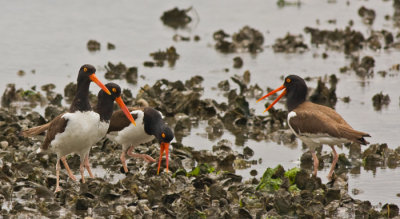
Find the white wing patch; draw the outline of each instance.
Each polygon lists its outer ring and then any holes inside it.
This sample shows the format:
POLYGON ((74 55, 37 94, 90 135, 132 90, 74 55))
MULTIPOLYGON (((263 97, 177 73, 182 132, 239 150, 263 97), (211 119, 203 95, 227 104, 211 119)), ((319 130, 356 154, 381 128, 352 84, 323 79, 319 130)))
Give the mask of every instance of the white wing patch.
POLYGON ((107 136, 109 139, 117 143, 122 145, 124 151, 128 149, 131 145, 136 146, 145 143, 154 139, 154 136, 145 133, 143 119, 144 116, 144 112, 140 110, 136 110, 131 112, 131 114, 136 114, 137 118, 135 119, 136 123, 136 127, 132 124, 131 124, 120 131, 118 132, 110 132, 107 136))
POLYGON ((288 125, 293 133, 298 137, 299 137, 294 130, 290 124, 290 119, 297 116, 296 112, 292 111, 288 113, 287 121, 288 125))

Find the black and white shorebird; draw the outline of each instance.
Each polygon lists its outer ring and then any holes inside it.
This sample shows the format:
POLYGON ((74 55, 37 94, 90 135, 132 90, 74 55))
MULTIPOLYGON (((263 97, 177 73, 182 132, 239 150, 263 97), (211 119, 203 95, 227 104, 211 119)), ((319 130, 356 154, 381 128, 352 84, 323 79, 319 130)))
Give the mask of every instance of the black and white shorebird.
POLYGON ((329 145, 332 149, 334 157, 328 178, 331 179, 336 163, 338 160, 338 155, 335 150, 334 146, 352 142, 364 145, 369 143, 363 138, 371 136, 367 133, 355 130, 335 111, 328 107, 310 102, 306 100, 308 88, 305 82, 301 77, 295 75, 291 75, 286 77, 283 85, 260 98, 257 102, 281 90, 284 90, 272 104, 268 106, 264 112, 268 111, 269 109, 285 95, 287 96, 286 105, 289 111, 287 121, 289 126, 293 133, 305 143, 310 149, 314 163, 314 168, 313 175, 317 176, 317 170, 319 163, 318 159, 315 153, 315 148, 324 144, 329 145))
POLYGON ((168 173, 168 157, 169 145, 174 137, 172 130, 167 126, 162 118, 162 114, 158 111, 150 107, 138 108, 131 107, 129 110, 136 122, 136 126, 132 125, 129 121, 123 114, 122 110, 115 111, 112 116, 109 128, 107 132, 107 137, 116 143, 122 145, 122 151, 120 158, 125 174, 128 170, 126 163, 126 155, 132 157, 141 158, 148 162, 156 162, 151 156, 144 154, 137 154, 133 153, 134 147, 144 143, 149 142, 156 138, 160 145, 160 153, 157 174, 159 174, 163 153, 164 151, 166 155, 166 170, 168 173))
POLYGON ((65 156, 71 153, 80 154, 81 162, 80 170, 83 182, 85 182, 83 172, 85 166, 91 177, 94 177, 90 169, 88 157, 91 146, 104 137, 108 129, 109 121, 113 111, 113 102, 116 101, 125 112, 133 124, 134 120, 120 97, 121 91, 118 85, 110 83, 105 86, 100 82, 94 74, 96 69, 90 65, 83 65, 80 70, 78 76, 78 80, 77 93, 73 100, 68 113, 63 113, 48 123, 43 125, 26 130, 22 134, 27 137, 39 134, 47 130, 47 134, 43 143, 40 149, 45 151, 51 147, 51 150, 57 154, 56 176, 57 176, 56 192, 60 191, 59 182, 60 160, 62 161, 71 179, 76 180, 76 179, 69 167, 67 162, 65 156), (89 85, 92 80, 102 88, 98 95, 98 102, 93 112, 89 101, 88 95, 89 91, 89 85))

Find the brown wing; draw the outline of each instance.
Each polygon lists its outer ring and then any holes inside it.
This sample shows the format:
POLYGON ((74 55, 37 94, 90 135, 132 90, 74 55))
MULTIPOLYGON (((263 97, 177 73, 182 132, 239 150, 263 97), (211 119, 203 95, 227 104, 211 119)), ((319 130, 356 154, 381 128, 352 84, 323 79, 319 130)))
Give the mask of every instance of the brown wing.
POLYGON ((51 121, 44 141, 41 147, 43 150, 47 150, 49 147, 52 140, 54 140, 55 136, 59 133, 61 133, 65 131, 65 127, 67 126, 68 120, 61 117, 65 114, 61 114, 51 121))
POLYGON ((305 111, 312 109, 314 110, 322 113, 337 123, 345 125, 351 128, 351 127, 336 111, 329 107, 317 104, 307 101, 297 107, 296 110, 305 111))
POLYGON ((368 144, 362 137, 369 137, 369 134, 362 132, 354 130, 337 112, 330 108, 320 105, 314 104, 309 102, 305 102, 295 109, 296 116, 290 118, 289 124, 297 134, 326 134, 333 137, 341 138, 345 138, 351 141, 360 143, 361 144, 368 144))
POLYGON ((48 130, 50 126, 53 121, 58 119, 60 119, 58 118, 65 114, 64 113, 59 115, 51 121, 45 124, 39 126, 33 127, 21 132, 21 135, 25 137, 31 137, 42 133, 48 130))
MULTIPOLYGON (((119 131, 130 125, 131 123, 126 117, 122 110, 118 110, 114 112, 113 113, 110 121, 110 125, 108 130, 107 133, 115 131, 119 131)), ((131 112, 135 110, 140 110, 143 108, 133 107, 128 107, 129 111, 131 112)), ((131 113, 132 117, 136 120, 138 116, 137 114, 133 113, 131 113)))

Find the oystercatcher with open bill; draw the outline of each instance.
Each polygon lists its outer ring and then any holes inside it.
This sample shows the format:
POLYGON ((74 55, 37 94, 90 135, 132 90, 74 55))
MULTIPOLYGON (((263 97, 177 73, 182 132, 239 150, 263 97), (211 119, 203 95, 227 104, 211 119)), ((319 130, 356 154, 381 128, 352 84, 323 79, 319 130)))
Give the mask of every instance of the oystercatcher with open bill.
POLYGON ((305 143, 309 147, 312 154, 314 167, 313 175, 316 176, 319 163, 318 159, 315 153, 315 148, 320 145, 327 144, 332 148, 333 154, 333 162, 327 178, 331 179, 335 167, 338 160, 338 155, 335 150, 334 146, 343 144, 344 143, 353 142, 365 145, 369 143, 363 138, 371 136, 367 133, 355 130, 335 111, 328 107, 310 102, 306 100, 308 88, 303 78, 296 75, 291 75, 286 77, 283 85, 260 98, 257 102, 283 89, 283 91, 273 103, 267 107, 266 112, 285 95, 287 96, 286 105, 289 111, 287 121, 289 126, 293 133, 305 143))
POLYGON ((107 132, 107 137, 116 143, 122 145, 122 152, 120 158, 125 174, 128 170, 126 163, 126 155, 132 157, 141 158, 148 162, 152 162, 156 161, 150 156, 145 154, 136 154, 132 152, 135 146, 151 141, 156 138, 160 145, 160 153, 157 174, 159 174, 163 153, 165 150, 166 158, 166 170, 168 173, 168 157, 169 145, 174 137, 172 130, 167 126, 162 118, 162 114, 158 111, 150 107, 138 108, 132 107, 128 109, 136 122, 136 126, 132 125, 127 118, 126 118, 121 110, 115 111, 112 116, 109 128, 107 132))

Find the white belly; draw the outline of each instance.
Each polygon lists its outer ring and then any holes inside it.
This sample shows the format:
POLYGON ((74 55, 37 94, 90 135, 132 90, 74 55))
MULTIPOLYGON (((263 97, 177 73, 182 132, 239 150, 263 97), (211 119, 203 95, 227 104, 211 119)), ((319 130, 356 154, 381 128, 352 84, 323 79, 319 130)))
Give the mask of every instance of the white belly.
POLYGON ((138 112, 134 111, 134 112, 139 114, 136 120, 136 127, 132 124, 118 132, 110 132, 107 136, 108 138, 118 144, 122 144, 123 151, 125 151, 131 146, 137 146, 144 143, 151 141, 155 138, 153 135, 149 135, 145 132, 144 128, 143 117, 143 113, 142 111, 138 112))
POLYGON ((104 122, 100 122, 100 115, 92 111, 84 112, 67 113, 62 117, 69 120, 63 133, 60 133, 56 135, 54 140, 51 143, 53 149, 59 157, 67 155, 71 153, 75 153, 81 156, 81 159, 83 159, 85 155, 89 153, 91 146, 92 146, 99 141, 104 137, 109 127, 109 123, 104 122))

